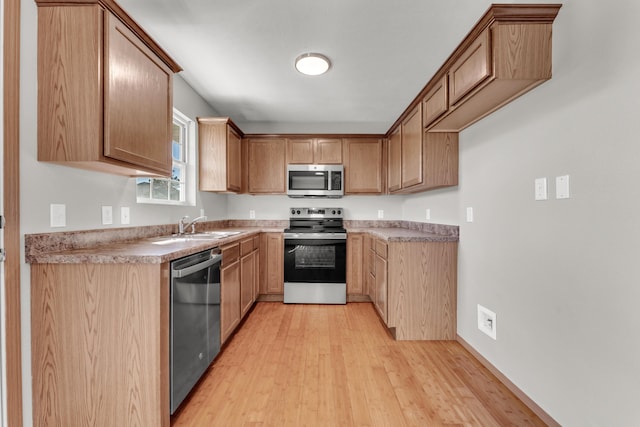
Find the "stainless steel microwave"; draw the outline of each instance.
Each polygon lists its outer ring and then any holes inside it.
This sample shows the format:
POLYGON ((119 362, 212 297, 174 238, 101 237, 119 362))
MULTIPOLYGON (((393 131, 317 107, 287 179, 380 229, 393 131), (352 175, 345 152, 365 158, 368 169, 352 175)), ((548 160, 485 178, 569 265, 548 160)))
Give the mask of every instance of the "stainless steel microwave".
POLYGON ((305 165, 291 164, 287 166, 287 195, 291 197, 342 197, 344 193, 344 170, 343 165, 305 165))

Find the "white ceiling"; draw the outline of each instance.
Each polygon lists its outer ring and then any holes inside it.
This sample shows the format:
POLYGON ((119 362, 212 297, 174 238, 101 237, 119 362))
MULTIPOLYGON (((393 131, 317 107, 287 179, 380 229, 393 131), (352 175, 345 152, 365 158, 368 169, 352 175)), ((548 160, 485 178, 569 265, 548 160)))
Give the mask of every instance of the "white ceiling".
POLYGON ((118 0, 121 6, 185 69, 180 75, 222 116, 230 116, 245 133, 296 132, 323 133, 385 133, 492 3, 486 0, 118 0), (294 69, 294 59, 304 52, 319 52, 331 58, 332 67, 326 75, 316 77, 304 76, 294 69))

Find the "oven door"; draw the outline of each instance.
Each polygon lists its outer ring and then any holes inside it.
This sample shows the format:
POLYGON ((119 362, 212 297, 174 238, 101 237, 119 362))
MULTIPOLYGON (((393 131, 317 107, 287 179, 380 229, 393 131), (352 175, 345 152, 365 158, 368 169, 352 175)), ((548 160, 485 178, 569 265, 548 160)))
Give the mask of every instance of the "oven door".
POLYGON ((318 237, 289 237, 285 234, 284 247, 284 282, 315 283, 346 283, 346 237, 323 236, 321 232, 318 237))

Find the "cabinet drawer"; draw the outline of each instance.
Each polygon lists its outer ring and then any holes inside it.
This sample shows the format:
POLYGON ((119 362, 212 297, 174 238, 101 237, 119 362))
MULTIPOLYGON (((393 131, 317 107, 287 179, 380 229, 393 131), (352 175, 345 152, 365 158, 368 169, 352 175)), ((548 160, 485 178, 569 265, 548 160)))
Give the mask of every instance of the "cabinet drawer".
POLYGON ((248 254, 253 251, 254 247, 254 240, 253 238, 249 238, 244 240, 240 242, 240 252, 241 256, 244 256, 248 254))
POLYGON ((224 267, 229 265, 233 263, 238 260, 240 251, 238 242, 233 244, 221 247, 222 253, 222 261, 221 266, 224 267))
POLYGON ((423 126, 427 127, 448 110, 448 88, 447 81, 448 83, 447 74, 440 79, 440 80, 425 96, 423 103, 423 126))
POLYGON ((375 250, 377 254, 381 257, 385 259, 387 258, 387 243, 381 240, 376 240, 376 248, 375 250))
POLYGON ((449 71, 449 96, 450 104, 455 105, 462 98, 491 75, 490 30, 486 29, 466 50, 462 55, 451 67, 449 71))

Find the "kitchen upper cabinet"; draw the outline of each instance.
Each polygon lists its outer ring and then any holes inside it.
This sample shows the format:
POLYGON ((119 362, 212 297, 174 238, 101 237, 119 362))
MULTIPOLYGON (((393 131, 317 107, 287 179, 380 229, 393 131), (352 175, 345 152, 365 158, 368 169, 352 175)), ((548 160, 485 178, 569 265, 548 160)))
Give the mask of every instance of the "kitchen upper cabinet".
POLYGON ((292 138, 287 140, 287 164, 342 164, 342 138, 292 138))
POLYGON ((242 185, 242 176, 241 147, 242 131, 228 118, 198 118, 199 162, 199 189, 203 191, 240 193, 242 185))
POLYGON ((481 19, 425 88, 424 105, 424 125, 430 132, 459 132, 489 114, 552 77, 552 25, 561 5, 541 4, 537 5, 493 5, 481 19))
POLYGON ((347 272, 346 270, 347 295, 363 295, 365 291, 364 287, 365 277, 363 273, 363 233, 353 233, 349 232, 347 235, 347 272))
POLYGON ((241 318, 241 305, 240 301, 241 281, 240 273, 241 274, 239 254, 239 243, 234 243, 222 247, 222 260, 220 276, 220 303, 221 311, 220 315, 221 339, 222 344, 230 337, 235 329, 239 325, 241 318))
POLYGON ((402 127, 398 125, 391 133, 389 137, 388 150, 388 189, 390 193, 400 190, 402 187, 402 131, 402 127))
POLYGON ((345 138, 343 141, 343 153, 345 180, 345 195, 350 194, 382 194, 384 190, 383 174, 383 140, 378 138, 345 138))
POLYGON ((284 235, 280 232, 274 232, 272 233, 261 233, 261 240, 260 245, 261 249, 260 254, 261 275, 260 279, 260 294, 283 294, 284 284, 284 235))
POLYGON ((173 73, 182 70, 120 7, 109 1, 89 1, 81 3, 47 0, 37 0, 38 10, 38 160, 105 172, 130 176, 160 175, 169 177, 172 167, 171 147, 173 107, 172 103, 173 73))
POLYGON ((402 130, 401 135, 401 185, 402 189, 423 183, 423 148, 422 109, 420 103, 414 109, 403 121, 401 125, 402 130))
POLYGON ((390 136, 388 150, 388 177, 389 193, 414 193, 437 188, 458 185, 458 133, 433 133, 424 131, 422 125, 422 110, 420 103, 401 123, 390 136))
POLYGON ((248 179, 248 192, 252 194, 285 194, 286 190, 286 140, 281 138, 252 138, 246 140, 248 153, 247 167, 248 179))
POLYGON ((436 81, 432 87, 425 96, 423 102, 423 124, 426 128, 434 121, 437 119, 448 110, 448 76, 444 75, 440 80, 436 81))

